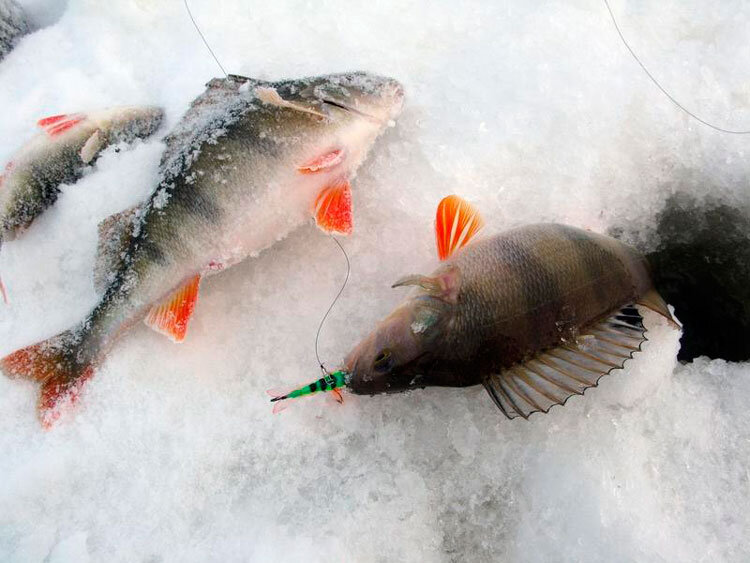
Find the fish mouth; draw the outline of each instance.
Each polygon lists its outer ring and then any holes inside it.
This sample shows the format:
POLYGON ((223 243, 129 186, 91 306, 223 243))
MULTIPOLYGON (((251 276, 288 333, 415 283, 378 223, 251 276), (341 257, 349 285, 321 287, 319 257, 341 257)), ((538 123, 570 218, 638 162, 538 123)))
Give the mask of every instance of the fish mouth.
POLYGON ((329 98, 321 98, 321 103, 331 106, 350 112, 375 123, 382 126, 387 125, 400 114, 403 106, 404 96, 404 89, 402 85, 394 80, 381 89, 379 96, 382 104, 388 107, 383 113, 386 116, 375 115, 352 106, 329 98))
POLYGON ((325 104, 336 107, 343 110, 356 114, 364 118, 379 124, 382 125, 386 123, 386 121, 368 113, 362 111, 358 109, 340 103, 332 100, 326 99, 320 100, 325 104))

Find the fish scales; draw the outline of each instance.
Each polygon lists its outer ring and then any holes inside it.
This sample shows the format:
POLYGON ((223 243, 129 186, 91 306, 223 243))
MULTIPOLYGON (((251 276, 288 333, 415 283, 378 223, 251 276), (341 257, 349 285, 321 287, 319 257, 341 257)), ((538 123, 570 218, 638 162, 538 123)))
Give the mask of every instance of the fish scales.
POLYGON ((534 225, 512 230, 500 236, 478 241, 468 250, 461 252, 443 268, 458 268, 461 287, 459 295, 460 306, 456 308, 451 330, 447 334, 446 348, 463 360, 471 359, 479 348, 500 348, 504 352, 483 362, 488 370, 510 366, 536 351, 575 337, 577 329, 598 319, 609 312, 634 300, 646 270, 636 268, 631 271, 611 243, 598 235, 563 225, 534 225))
POLYGON ((629 305, 641 304, 656 311, 675 324, 664 302, 653 288, 645 258, 635 250, 614 239, 574 227, 555 224, 528 225, 467 243, 484 222, 473 207, 456 196, 447 196, 438 207, 436 226, 438 253, 444 261, 430 276, 410 275, 400 279, 393 287, 412 285, 418 287, 345 357, 343 370, 348 374, 347 387, 356 394, 392 393, 428 386, 457 387, 484 384, 497 406, 510 418, 548 409, 595 384, 601 376, 622 365, 642 343, 644 330, 639 312, 629 305))
POLYGON ((16 352, 0 360, 0 366, 7 375, 35 378, 43 384, 38 408, 43 424, 49 426, 59 415, 58 406, 75 397, 121 333, 139 320, 177 342, 183 341, 198 295, 200 280, 264 250, 313 216, 324 231, 351 232, 349 182, 377 137, 400 111, 404 92, 395 80, 361 72, 275 82, 266 82, 235 76, 211 81, 167 139, 156 186, 147 201, 133 209, 125 210, 104 221, 99 233, 109 238, 101 242, 94 280, 103 283, 101 299, 85 319, 66 332, 16 352), (326 204, 320 214, 315 204, 323 197, 326 204))

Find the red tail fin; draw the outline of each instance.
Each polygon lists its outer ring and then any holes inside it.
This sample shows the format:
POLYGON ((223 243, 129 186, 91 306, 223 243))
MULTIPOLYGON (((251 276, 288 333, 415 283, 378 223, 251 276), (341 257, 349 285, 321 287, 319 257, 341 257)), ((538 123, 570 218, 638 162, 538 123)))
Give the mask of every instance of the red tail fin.
POLYGON ((19 350, 0 360, 0 369, 10 377, 22 377, 37 381, 42 384, 40 396, 37 405, 40 422, 45 429, 49 429, 60 416, 65 407, 74 404, 77 400, 83 385, 93 374, 93 366, 89 364, 82 364, 76 360, 76 349, 70 332, 66 332, 42 342, 19 350))

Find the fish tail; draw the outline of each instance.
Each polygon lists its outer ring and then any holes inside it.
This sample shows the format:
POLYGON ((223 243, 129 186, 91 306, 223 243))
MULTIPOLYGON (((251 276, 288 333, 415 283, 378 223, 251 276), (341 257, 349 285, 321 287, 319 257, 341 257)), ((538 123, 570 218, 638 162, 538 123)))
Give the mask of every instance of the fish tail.
POLYGON ((85 382, 93 375, 94 370, 93 361, 81 361, 81 340, 79 331, 70 330, 39 343, 23 348, 0 359, 0 368, 7 376, 29 379, 42 383, 37 406, 38 416, 43 427, 48 430, 60 416, 65 408, 76 403, 85 382))

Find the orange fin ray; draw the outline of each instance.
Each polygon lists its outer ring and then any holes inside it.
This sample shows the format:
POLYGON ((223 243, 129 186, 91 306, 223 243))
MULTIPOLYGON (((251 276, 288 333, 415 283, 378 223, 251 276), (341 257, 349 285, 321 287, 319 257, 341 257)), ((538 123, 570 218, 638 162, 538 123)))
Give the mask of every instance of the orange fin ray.
POLYGON ((344 178, 339 178, 322 190, 315 201, 314 213, 318 227, 328 233, 335 233, 349 235, 353 229, 351 188, 348 180, 344 178))
POLYGON ((7 305, 9 302, 6 288, 2 280, 2 278, 0 278, 0 295, 2 296, 3 302, 7 305))
POLYGON ((37 121, 37 125, 45 130, 50 137, 54 137, 70 129, 82 121, 87 117, 83 114, 78 113, 74 114, 62 114, 50 116, 37 121))
POLYGON ((38 120, 37 125, 42 128, 46 128, 70 117, 66 114, 59 114, 57 115, 49 116, 38 120))
POLYGON ((441 200, 437 209, 435 226, 437 250, 440 260, 445 260, 450 257, 459 249, 466 245, 481 229, 484 225, 484 220, 474 206, 458 196, 450 195, 441 200))
POLYGON ((193 313, 197 299, 201 277, 199 273, 185 282, 162 302, 151 307, 144 321, 147 326, 167 336, 174 342, 182 342, 186 335, 188 324, 193 313))

